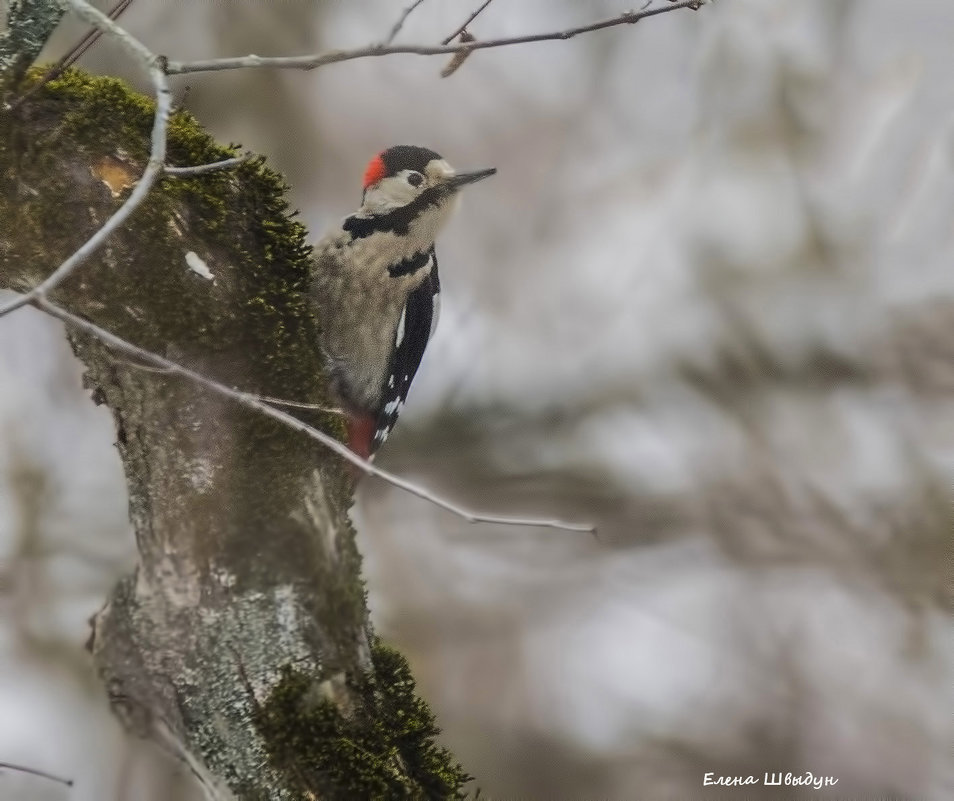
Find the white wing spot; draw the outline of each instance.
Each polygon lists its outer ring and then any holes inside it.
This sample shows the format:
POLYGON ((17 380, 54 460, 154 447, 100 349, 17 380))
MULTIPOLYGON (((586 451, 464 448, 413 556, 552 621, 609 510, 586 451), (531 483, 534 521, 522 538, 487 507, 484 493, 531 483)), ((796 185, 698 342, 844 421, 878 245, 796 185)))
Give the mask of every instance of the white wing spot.
POLYGON ((437 327, 441 309, 441 303, 440 292, 436 292, 432 297, 432 317, 429 338, 433 337, 437 327))
POLYGON ((402 312, 397 329, 395 343, 395 347, 399 347, 403 340, 405 332, 406 314, 406 305, 402 312))
POLYGON ((388 377, 388 387, 393 389, 394 387, 394 376, 393 374, 388 377))
POLYGON ((396 414, 399 410, 402 404, 401 398, 397 398, 392 401, 384 405, 384 412, 389 415, 396 414))

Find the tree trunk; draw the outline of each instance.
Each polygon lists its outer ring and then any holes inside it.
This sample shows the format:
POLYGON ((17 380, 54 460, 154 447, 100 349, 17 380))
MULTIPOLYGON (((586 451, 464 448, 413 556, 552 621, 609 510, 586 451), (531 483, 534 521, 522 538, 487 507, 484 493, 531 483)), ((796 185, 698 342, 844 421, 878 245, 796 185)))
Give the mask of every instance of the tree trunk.
MULTIPOLYGON (((252 798, 455 797, 465 777, 450 755, 433 744, 433 718, 415 695, 404 659, 375 642, 370 632, 355 537, 347 516, 351 487, 342 461, 298 434, 176 377, 131 362, 86 335, 70 336, 96 400, 113 410, 140 559, 135 573, 122 579, 95 620, 91 651, 115 708, 134 731, 161 742, 191 764, 210 796, 252 798)), ((302 226, 289 218, 281 179, 256 158, 232 170, 162 179, 128 224, 56 291, 55 300, 120 336, 240 390, 314 403, 327 401, 315 319, 305 295, 311 261, 302 226)), ((154 105, 119 82, 69 71, 9 113, 0 111, 0 288, 25 290, 39 281, 88 238, 121 203, 146 164, 154 105)), ((169 162, 179 165, 206 164, 235 154, 214 144, 186 113, 170 121, 169 162)), ((341 426, 336 416, 315 414, 308 421, 330 432, 341 426)))

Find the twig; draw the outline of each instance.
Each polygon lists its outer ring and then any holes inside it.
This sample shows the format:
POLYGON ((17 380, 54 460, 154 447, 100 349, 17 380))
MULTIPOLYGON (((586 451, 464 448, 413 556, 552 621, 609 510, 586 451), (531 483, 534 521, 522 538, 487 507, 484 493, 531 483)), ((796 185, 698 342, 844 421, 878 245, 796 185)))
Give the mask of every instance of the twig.
POLYGON ((66 2, 71 9, 81 17, 98 28, 109 34, 115 39, 145 66, 150 66, 160 58, 150 50, 131 34, 85 0, 60 0, 66 2))
POLYGON ((424 0, 415 0, 407 7, 406 7, 392 28, 388 36, 385 40, 383 44, 388 46, 394 40, 402 28, 406 20, 409 16, 424 0))
MULTIPOLYGON (((455 38, 459 36, 459 44, 472 43, 477 40, 467 29, 468 25, 485 9, 489 6, 492 0, 485 0, 467 19, 463 24, 441 42, 442 45, 447 45, 455 38)), ((454 54, 448 64, 441 70, 440 75, 443 79, 449 77, 456 72, 473 52, 473 48, 461 49, 454 54)))
POLYGON ((201 174, 224 169, 229 169, 242 164, 247 161, 252 157, 253 153, 247 153, 242 156, 231 158, 216 162, 192 166, 179 166, 165 165, 163 170, 166 174, 174 176, 188 176, 201 174))
POLYGON ((0 762, 0 771, 5 770, 11 770, 36 776, 60 783, 68 787, 72 787, 74 783, 73 780, 64 778, 36 769, 4 762, 0 762))
POLYGON ((557 520, 506 517, 473 512, 444 499, 426 489, 377 467, 358 456, 335 438, 260 400, 257 396, 237 391, 192 370, 133 344, 53 303, 43 295, 31 299, 33 305, 69 325, 95 337, 108 346, 137 359, 189 380, 212 392, 258 412, 314 439, 368 475, 372 475, 446 510, 471 523, 479 522, 514 526, 551 528, 569 531, 595 533, 593 525, 569 523, 557 520))
POLYGON ((258 400, 274 406, 282 406, 306 410, 317 411, 329 414, 338 415, 344 415, 345 413, 342 409, 318 404, 283 399, 271 396, 257 395, 258 400))
POLYGON ((481 6, 469 16, 467 20, 452 33, 441 42, 442 45, 447 45, 456 37, 466 31, 468 26, 493 0, 485 0, 481 6))
POLYGON ((180 74, 252 68, 272 68, 310 70, 330 64, 362 58, 385 56, 399 54, 410 54, 427 56, 452 54, 465 50, 475 50, 554 40, 566 40, 581 34, 592 32, 619 25, 636 23, 646 18, 682 9, 696 10, 712 0, 681 0, 659 7, 627 12, 613 18, 562 31, 464 43, 444 46, 377 45, 351 50, 336 50, 314 55, 282 57, 264 57, 253 55, 238 57, 186 62, 169 61, 166 74, 180 74))
MULTIPOLYGON (((341 408, 331 407, 320 404, 285 399, 252 393, 233 387, 233 391, 241 395, 251 397, 274 406, 282 406, 326 413, 336 415, 344 415, 345 413, 341 408)), ((139 364, 128 359, 115 357, 115 361, 128 367, 151 374, 166 375, 172 374, 168 368, 139 364)))
MULTIPOLYGON (((84 55, 87 50, 94 45, 103 34, 103 29, 97 28, 90 32, 61 59, 57 66, 58 70, 56 74, 73 64, 84 55)), ((134 0, 120 0, 107 14, 108 18, 115 21, 123 14, 134 0)))
POLYGON ((147 196, 154 182, 163 171, 166 154, 166 135, 171 99, 162 59, 157 57, 137 40, 102 13, 83 0, 69 0, 71 6, 80 16, 116 36, 120 43, 147 67, 156 95, 156 107, 152 132, 150 157, 141 177, 125 202, 90 239, 54 270, 52 274, 31 290, 0 307, 0 317, 18 308, 43 298, 69 276, 73 271, 90 257, 131 215, 147 196))

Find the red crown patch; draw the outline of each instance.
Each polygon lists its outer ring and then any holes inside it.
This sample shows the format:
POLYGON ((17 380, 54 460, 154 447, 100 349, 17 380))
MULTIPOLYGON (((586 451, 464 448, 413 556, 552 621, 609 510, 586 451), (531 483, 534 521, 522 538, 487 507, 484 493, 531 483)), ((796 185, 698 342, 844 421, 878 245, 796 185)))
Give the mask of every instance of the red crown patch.
POLYGON ((379 181, 387 175, 388 170, 380 154, 371 159, 365 170, 363 182, 363 188, 366 189, 379 181))

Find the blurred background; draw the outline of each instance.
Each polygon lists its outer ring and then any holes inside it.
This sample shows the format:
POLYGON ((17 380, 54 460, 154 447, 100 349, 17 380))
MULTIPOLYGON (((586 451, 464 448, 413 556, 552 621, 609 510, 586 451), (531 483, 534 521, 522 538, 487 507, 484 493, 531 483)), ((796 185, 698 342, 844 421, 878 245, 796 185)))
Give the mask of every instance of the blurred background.
MULTIPOLYGON (((809 772, 838 779, 834 788, 747 787, 744 798, 954 799, 954 5, 947 0, 720 0, 696 13, 680 11, 567 41, 477 52, 447 80, 438 76, 444 59, 398 56, 341 63, 311 73, 244 71, 188 76, 175 82, 176 97, 220 138, 264 153, 285 175, 314 239, 359 204, 362 167, 373 154, 397 142, 431 146, 462 170, 496 165, 499 175, 473 189, 439 243, 444 303, 441 324, 380 465, 482 511, 562 517, 599 524, 600 536, 468 524, 380 483, 365 481, 354 509, 376 630, 406 653, 451 747, 486 799, 741 799, 743 792, 703 786, 703 776, 809 772)), ((22 774, 0 773, 0 799, 101 800, 195 798, 188 776, 118 730, 86 661, 87 619, 135 557, 110 416, 90 403, 59 326, 26 309, 0 321, 0 759, 75 778, 72 790, 22 774)), ((407 3, 389 0, 263 3, 136 0, 120 22, 154 49, 179 59, 248 54, 297 54, 382 41, 407 3)), ((561 29, 626 11, 610 0, 495 0, 470 28, 479 39, 561 29)), ((424 0, 396 41, 435 44, 462 23, 478 1, 424 0)), ((117 47, 103 40, 79 63, 145 85, 117 47)), ((85 30, 71 20, 57 33, 47 55, 58 58, 85 30)))

